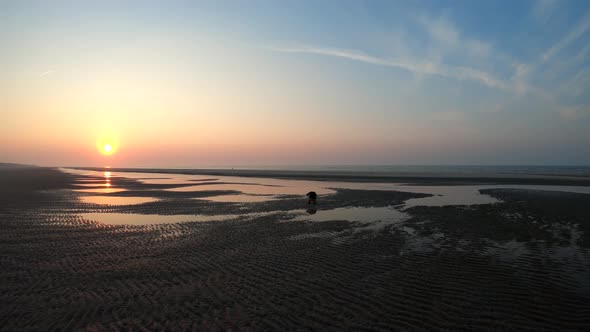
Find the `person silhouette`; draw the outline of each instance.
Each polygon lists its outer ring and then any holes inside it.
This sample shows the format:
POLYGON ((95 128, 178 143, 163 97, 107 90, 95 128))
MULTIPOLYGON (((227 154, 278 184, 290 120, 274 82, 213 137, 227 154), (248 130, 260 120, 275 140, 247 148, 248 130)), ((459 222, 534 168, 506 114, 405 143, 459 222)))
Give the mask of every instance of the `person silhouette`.
POLYGON ((311 204, 316 205, 317 195, 317 193, 313 191, 311 191, 306 194, 306 195, 308 198, 308 204, 311 204))

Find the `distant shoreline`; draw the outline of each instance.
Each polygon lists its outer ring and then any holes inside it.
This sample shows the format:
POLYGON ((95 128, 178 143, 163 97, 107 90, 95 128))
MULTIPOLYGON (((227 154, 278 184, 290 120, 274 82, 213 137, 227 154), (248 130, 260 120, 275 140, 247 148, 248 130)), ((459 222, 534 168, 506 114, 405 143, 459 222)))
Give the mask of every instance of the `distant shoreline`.
MULTIPOLYGON (((359 182, 370 182, 403 183, 419 185, 465 185, 488 184, 523 184, 556 185, 590 186, 590 177, 585 176, 571 175, 525 174, 501 174, 497 173, 481 174, 476 174, 420 172, 384 172, 340 171, 336 170, 332 171, 314 170, 305 171, 297 170, 272 170, 250 169, 175 169, 155 168, 108 168, 112 172, 126 172, 197 175, 250 177, 324 181, 359 182)), ((107 168, 102 167, 62 167, 68 169, 95 171, 105 171, 107 168)))

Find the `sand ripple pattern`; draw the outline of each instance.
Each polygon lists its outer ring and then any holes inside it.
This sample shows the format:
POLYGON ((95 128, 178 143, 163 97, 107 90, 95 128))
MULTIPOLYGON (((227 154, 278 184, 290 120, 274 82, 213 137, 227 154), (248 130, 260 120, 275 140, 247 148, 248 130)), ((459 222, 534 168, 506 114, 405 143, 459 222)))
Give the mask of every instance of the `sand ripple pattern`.
POLYGON ((7 331, 42 330, 126 331, 274 330, 312 329, 351 330, 442 330, 559 329, 590 330, 590 297, 583 280, 590 269, 590 253, 583 243, 553 227, 546 227, 513 241, 511 236, 536 231, 526 212, 531 212, 538 224, 548 225, 557 223, 556 219, 533 209, 520 197, 510 202, 507 192, 505 205, 483 210, 458 208, 413 209, 414 217, 405 224, 374 231, 346 221, 307 222, 287 222, 289 214, 266 216, 246 221, 238 221, 140 226, 111 226, 84 219, 68 210, 68 204, 79 204, 63 193, 17 207, 5 207, 0 212, 0 329, 7 331), (466 228, 460 222, 476 216, 480 223, 497 222, 492 226, 466 228), (508 227, 515 224, 500 237, 487 236, 493 227, 508 227), (319 236, 297 236, 303 234, 323 234, 319 236), (522 217, 513 217, 517 208, 522 217), (574 248, 569 253, 559 248, 574 248))

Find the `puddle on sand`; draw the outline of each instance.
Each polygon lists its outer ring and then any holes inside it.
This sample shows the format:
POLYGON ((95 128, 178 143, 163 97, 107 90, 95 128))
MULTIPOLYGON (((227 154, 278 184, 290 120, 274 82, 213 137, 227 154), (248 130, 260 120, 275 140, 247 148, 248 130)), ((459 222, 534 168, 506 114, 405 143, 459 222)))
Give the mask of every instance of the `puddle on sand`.
POLYGON ((78 187, 109 187, 111 186, 110 182, 106 182, 102 181, 103 182, 95 182, 89 183, 91 182, 83 183, 75 183, 74 185, 78 187))
POLYGON ((213 181, 217 181, 217 179, 207 178, 206 177, 190 176, 185 175, 181 177, 174 176, 171 178, 138 178, 136 179, 145 184, 191 184, 204 183, 213 181))
MULTIPOLYGON (((316 210, 316 212, 312 209, 307 210, 308 215, 301 215, 294 218, 295 221, 320 221, 345 220, 353 222, 368 223, 372 223, 378 221, 389 224, 397 223, 405 220, 409 218, 408 214, 389 207, 351 207, 349 208, 338 208, 330 210, 316 210)), ((305 210, 301 210, 301 212, 306 212, 305 210)))
POLYGON ((590 194, 590 187, 574 186, 535 185, 466 185, 444 186, 426 186, 404 185, 395 185, 392 190, 416 193, 428 193, 436 196, 421 198, 415 198, 405 201, 405 208, 416 206, 437 206, 460 205, 489 204, 501 202, 501 201, 491 196, 485 194, 481 194, 478 190, 487 189, 519 189, 532 190, 551 191, 572 192, 577 193, 590 194))
POLYGON ((292 187, 275 186, 271 185, 254 183, 224 183, 219 184, 213 181, 199 185, 191 186, 167 189, 167 191, 185 192, 198 191, 223 190, 236 190, 248 195, 299 195, 303 196, 311 190, 305 188, 318 188, 314 190, 320 195, 335 193, 335 190, 324 188, 320 188, 307 186, 307 187, 302 186, 292 187))
POLYGON ((157 201, 159 199, 147 197, 127 197, 105 196, 83 196, 79 198, 85 203, 97 204, 120 205, 129 205, 140 204, 157 201))
POLYGON ((104 193, 106 194, 111 193, 115 193, 120 192, 127 191, 127 189, 119 188, 110 188, 106 187, 108 188, 90 189, 77 189, 73 190, 73 191, 85 193, 104 193))
POLYGON ((404 202, 404 208, 407 208, 415 206, 436 206, 459 205, 490 204, 500 202, 499 200, 493 197, 479 193, 480 186, 403 186, 398 186, 395 190, 417 193, 429 193, 436 196, 409 199, 404 202))
POLYGON ((92 179, 96 180, 101 178, 106 179, 114 177, 119 177, 129 179, 136 180, 145 184, 193 184, 197 181, 202 181, 211 180, 210 176, 187 175, 183 174, 153 173, 129 172, 114 172, 107 169, 103 171, 90 171, 71 169, 60 169, 64 172, 81 176, 90 177, 88 178, 79 178, 75 181, 87 181, 92 179))
MULTIPOLYGON (((457 205, 490 204, 500 201, 490 196, 479 193, 479 189, 502 188, 508 188, 538 190, 547 190, 582 193, 590 194, 590 187, 567 186, 531 185, 465 185, 443 186, 424 186, 390 183, 373 183, 295 180, 264 178, 255 178, 227 176, 216 176, 214 180, 211 176, 174 174, 112 172, 107 169, 103 172, 93 171, 81 171, 68 169, 63 171, 83 176, 91 176, 94 181, 102 177, 108 186, 112 177, 120 177, 134 179, 146 183, 186 183, 195 184, 194 186, 180 187, 166 190, 174 191, 238 190, 243 193, 244 197, 228 197, 210 198, 211 201, 238 202, 248 202, 259 201, 259 198, 253 198, 254 195, 304 195, 309 191, 316 191, 320 196, 335 193, 332 188, 338 188, 364 190, 388 190, 417 193, 424 193, 436 195, 431 197, 410 199, 405 202, 404 208, 415 206, 434 206, 457 205)), ((108 193, 122 191, 124 189, 86 189, 80 188, 84 192, 108 193)))
POLYGON ((266 195, 245 195, 240 194, 236 195, 224 195, 214 196, 203 198, 197 198, 200 200, 204 200, 217 202, 238 203, 245 203, 262 202, 269 201, 278 199, 274 196, 266 195))

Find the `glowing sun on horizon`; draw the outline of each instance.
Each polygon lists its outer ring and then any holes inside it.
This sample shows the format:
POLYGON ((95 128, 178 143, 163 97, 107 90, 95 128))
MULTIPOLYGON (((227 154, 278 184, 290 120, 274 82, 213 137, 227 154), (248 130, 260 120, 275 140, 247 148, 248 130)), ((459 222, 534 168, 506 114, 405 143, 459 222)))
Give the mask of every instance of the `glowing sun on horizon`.
POLYGON ((104 136, 97 139, 97 142, 96 146, 100 153, 105 156, 109 156, 112 155, 117 152, 118 148, 117 139, 113 137, 108 137, 104 136))
POLYGON ((104 144, 101 148, 101 153, 105 155, 112 155, 110 154, 114 153, 114 149, 112 145, 108 143, 106 144, 104 144))

